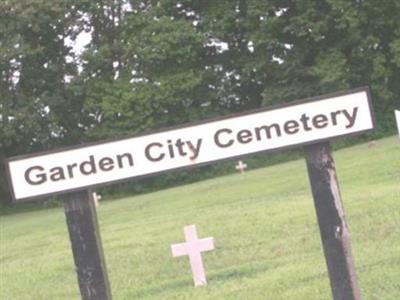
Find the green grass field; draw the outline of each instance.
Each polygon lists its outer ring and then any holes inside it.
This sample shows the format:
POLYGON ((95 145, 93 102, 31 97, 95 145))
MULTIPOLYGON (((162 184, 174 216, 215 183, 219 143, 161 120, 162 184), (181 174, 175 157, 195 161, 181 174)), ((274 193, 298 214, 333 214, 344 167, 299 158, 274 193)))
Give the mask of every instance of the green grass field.
MULTIPOLYGON (((98 214, 109 276, 114 299, 224 299, 275 299, 331 299, 329 282, 304 160, 303 159, 270 167, 227 176, 140 196, 102 202, 98 214), (204 288, 194 288, 187 257, 172 259, 169 245, 183 241, 183 226, 196 223, 200 237, 214 236, 216 245, 216 250, 204 254, 209 284, 204 288)), ((341 150, 334 153, 344 204, 352 238, 353 252, 363 296, 365 300, 400 300, 400 141, 395 137, 380 140, 373 148, 363 144, 341 150)), ((0 272, 0 299, 16 300, 21 299, 80 299, 63 208, 22 213, 1 217, 0 272)))

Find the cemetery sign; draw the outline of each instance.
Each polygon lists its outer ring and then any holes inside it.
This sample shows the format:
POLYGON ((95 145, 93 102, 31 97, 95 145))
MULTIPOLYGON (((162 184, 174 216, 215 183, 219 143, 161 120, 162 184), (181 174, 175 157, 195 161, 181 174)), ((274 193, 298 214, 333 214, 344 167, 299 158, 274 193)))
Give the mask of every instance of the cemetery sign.
MULTIPOLYGON (((152 175, 170 170, 192 167, 259 152, 271 151, 298 146, 303 146, 310 183, 334 300, 360 300, 361 296, 352 255, 350 236, 345 218, 334 162, 330 147, 330 139, 338 137, 363 133, 375 129, 375 124, 369 88, 362 88, 354 90, 316 97, 274 108, 267 108, 194 124, 141 136, 80 146, 43 153, 10 158, 5 162, 14 203, 45 196, 64 193, 64 207, 82 300, 112 299, 98 224, 94 198, 90 188, 133 178, 152 175)), ((194 227, 190 227, 184 232, 188 243, 172 245, 173 256, 190 255, 196 286, 204 285, 206 281, 200 255, 200 251, 208 251, 214 247, 212 238, 198 240, 194 227), (192 242, 197 243, 196 251, 190 251, 192 242)))
POLYGON ((12 158, 7 160, 7 167, 14 201, 18 202, 48 195, 86 189, 115 182, 181 168, 197 166, 221 160, 259 152, 275 150, 325 141, 335 137, 362 133, 373 129, 375 125, 368 87, 342 93, 338 93, 309 99, 274 108, 268 108, 189 125, 182 127, 146 135, 43 153, 12 158))

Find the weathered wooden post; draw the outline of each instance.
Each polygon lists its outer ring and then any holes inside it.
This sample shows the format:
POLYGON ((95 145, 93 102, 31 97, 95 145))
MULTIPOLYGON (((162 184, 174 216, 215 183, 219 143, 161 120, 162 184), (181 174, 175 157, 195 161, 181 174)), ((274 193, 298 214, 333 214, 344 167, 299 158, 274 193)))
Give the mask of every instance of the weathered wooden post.
POLYGON ((96 211, 92 192, 87 190, 67 194, 64 196, 64 206, 67 224, 71 242, 71 246, 74 258, 80 292, 83 300, 110 300, 112 299, 102 246, 96 211))
POLYGON ((323 142, 304 147, 307 167, 316 211, 321 237, 324 252, 330 280, 332 293, 335 300, 360 300, 361 296, 360 289, 358 285, 353 256, 352 256, 350 235, 346 221, 338 182, 336 172, 334 160, 331 151, 329 142, 323 142))

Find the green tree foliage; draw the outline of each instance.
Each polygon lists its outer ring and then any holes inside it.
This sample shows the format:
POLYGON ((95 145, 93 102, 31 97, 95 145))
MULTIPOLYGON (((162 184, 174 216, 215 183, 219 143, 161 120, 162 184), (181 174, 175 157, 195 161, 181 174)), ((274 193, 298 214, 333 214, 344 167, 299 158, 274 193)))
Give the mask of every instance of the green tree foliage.
POLYGON ((156 10, 139 10, 130 13, 112 24, 118 29, 114 30, 112 49, 108 43, 92 47, 86 52, 84 57, 87 62, 87 67, 82 74, 86 81, 87 108, 94 120, 95 126, 87 131, 90 136, 102 137, 126 135, 128 133, 141 132, 147 129, 163 127, 204 117, 210 113, 206 108, 209 101, 207 96, 208 90, 207 70, 202 65, 206 56, 203 46, 205 42, 204 34, 200 33, 189 23, 183 20, 173 19, 166 16, 158 16, 156 10), (112 66, 107 70, 101 68, 106 65, 112 66))
POLYGON ((270 94, 267 89, 264 94, 265 103, 273 102, 278 99, 287 100, 365 85, 369 85, 373 89, 375 109, 380 120, 384 122, 388 113, 392 114, 392 110, 399 99, 400 92, 398 83, 400 74, 400 69, 396 60, 400 35, 400 19, 398 15, 400 5, 399 1, 378 1, 374 0, 360 1, 326 0, 328 1, 274 1, 282 7, 278 8, 280 16, 274 20, 277 35, 281 41, 291 49, 280 56, 283 62, 275 73, 277 77, 270 94))
MULTIPOLYGON (((71 49, 65 44, 65 38, 74 38, 78 11, 74 11, 65 1, 47 1, 43 0, 27 1, 8 0, 0 2, 0 34, 1 38, 0 49, 0 69, 1 73, 0 88, 0 161, 5 157, 53 147, 62 144, 74 143, 79 140, 81 133, 78 126, 81 118, 86 118, 81 114, 82 98, 75 95, 73 86, 69 84, 68 78, 77 74, 71 49)), ((1 186, 4 186, 4 173, 0 172, 1 186)))
POLYGON ((0 48, 1 60, 1 120, 0 135, 2 152, 8 155, 19 153, 26 153, 34 150, 52 147, 58 144, 75 142, 80 134, 76 128, 79 123, 81 99, 73 93, 73 87, 69 82, 68 78, 76 75, 76 67, 73 55, 65 42, 67 37, 73 38, 78 12, 72 11, 65 1, 54 1, 50 2, 45 0, 25 1, 10 0, 1 2, 1 44, 0 48))
POLYGON ((196 0, 96 0, 5 0, 0 2, 0 158, 85 141, 128 135, 154 129, 258 107, 262 105, 272 105, 329 92, 366 85, 372 87, 375 109, 382 132, 394 132, 392 109, 399 105, 400 93, 400 2, 396 0, 324 0, 320 1, 308 0, 220 0, 216 1, 196 0), (71 44, 83 30, 91 34, 91 42, 78 54, 73 51, 71 44))

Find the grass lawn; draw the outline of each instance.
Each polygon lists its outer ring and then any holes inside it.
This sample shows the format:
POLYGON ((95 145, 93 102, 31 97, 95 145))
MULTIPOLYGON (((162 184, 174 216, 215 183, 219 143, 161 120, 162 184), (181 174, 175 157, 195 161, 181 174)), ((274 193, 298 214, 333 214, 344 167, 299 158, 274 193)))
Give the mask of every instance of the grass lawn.
MULTIPOLYGON (((100 203, 98 214, 109 276, 114 299, 221 299, 225 300, 238 299, 283 299, 332 299, 304 159, 278 165, 218 178, 145 195, 100 203), (172 258, 169 245, 184 241, 183 226, 196 223, 200 237, 214 236, 217 249, 204 254, 209 286, 194 289, 187 257, 172 258)), ((400 300, 400 142, 397 136, 380 140, 371 149, 364 143, 334 153, 344 204, 352 238, 352 243, 363 300, 400 300)), ((0 217, 0 300, 35 299, 80 299, 79 292, 63 209, 57 208, 0 217)))

